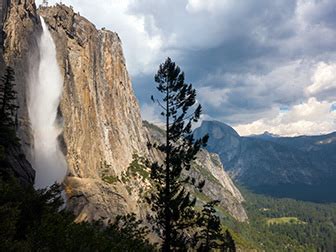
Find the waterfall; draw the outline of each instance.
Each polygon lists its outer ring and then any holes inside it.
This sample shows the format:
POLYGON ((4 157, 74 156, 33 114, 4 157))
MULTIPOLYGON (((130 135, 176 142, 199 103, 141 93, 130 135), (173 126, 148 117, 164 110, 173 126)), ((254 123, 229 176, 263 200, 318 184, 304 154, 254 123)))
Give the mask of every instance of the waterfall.
POLYGON ((35 188, 43 188, 51 185, 55 182, 62 182, 67 172, 67 167, 65 158, 60 148, 58 138, 62 131, 62 125, 57 120, 57 114, 63 87, 63 79, 57 62, 56 53, 56 46, 46 24, 41 17, 43 31, 38 45, 39 49, 40 59, 36 68, 35 72, 31 73, 29 88, 29 99, 28 104, 29 116, 31 124, 34 141, 32 152, 32 164, 36 172, 35 188))

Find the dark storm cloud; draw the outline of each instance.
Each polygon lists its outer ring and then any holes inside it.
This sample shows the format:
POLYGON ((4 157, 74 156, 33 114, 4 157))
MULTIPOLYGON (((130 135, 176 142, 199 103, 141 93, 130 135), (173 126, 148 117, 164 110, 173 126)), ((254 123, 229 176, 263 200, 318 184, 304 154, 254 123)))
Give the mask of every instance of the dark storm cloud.
MULTIPOLYGON (((336 1, 264 1, 226 1, 228 5, 211 10, 193 12, 186 9, 187 1, 137 1, 130 10, 132 13, 150 16, 151 23, 145 26, 150 28, 154 23, 158 27, 163 38, 163 50, 169 51, 173 49, 177 56, 176 62, 186 71, 187 79, 195 84, 199 92, 199 99, 204 105, 205 111, 213 117, 237 123, 251 122, 263 115, 267 115, 274 112, 275 107, 291 106, 307 99, 304 89, 311 84, 310 78, 314 67, 318 60, 335 60, 336 39, 334 30, 336 1), (175 40, 170 39, 173 33, 175 40), (219 111, 218 106, 224 108, 219 111), (217 95, 223 97, 213 98, 217 95)), ((135 77, 135 88, 142 102, 143 87, 135 77)))

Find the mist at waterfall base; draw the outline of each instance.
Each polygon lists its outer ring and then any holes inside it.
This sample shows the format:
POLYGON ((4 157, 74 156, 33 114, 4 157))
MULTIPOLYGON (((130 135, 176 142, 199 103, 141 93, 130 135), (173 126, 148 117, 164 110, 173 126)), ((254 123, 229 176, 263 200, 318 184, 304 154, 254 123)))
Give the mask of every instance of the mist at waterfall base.
POLYGON ((57 62, 56 53, 56 46, 46 24, 41 17, 41 22, 43 30, 38 46, 40 56, 38 64, 31 76, 29 86, 29 103, 28 107, 34 142, 32 152, 32 163, 33 167, 36 171, 35 188, 44 188, 49 186, 56 182, 60 183, 63 181, 67 171, 67 165, 63 154, 60 148, 58 138, 62 131, 62 126, 57 121, 57 113, 63 87, 63 79, 57 62))

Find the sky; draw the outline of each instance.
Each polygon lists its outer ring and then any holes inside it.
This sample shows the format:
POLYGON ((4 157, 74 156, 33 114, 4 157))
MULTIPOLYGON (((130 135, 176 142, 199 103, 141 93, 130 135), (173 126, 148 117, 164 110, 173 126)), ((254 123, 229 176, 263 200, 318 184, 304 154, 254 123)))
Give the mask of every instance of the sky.
MULTIPOLYGON (((325 134, 336 130, 336 0, 151 0, 62 0, 65 4, 73 6, 75 10, 95 24, 98 29, 104 27, 118 33, 122 41, 128 68, 136 95, 139 101, 144 119, 154 122, 160 122, 160 108, 151 102, 150 97, 155 91, 155 84, 153 78, 159 66, 169 55, 185 73, 186 81, 193 84, 197 91, 197 99, 203 106, 202 120, 218 120, 233 126, 240 135, 260 134, 266 131, 283 136, 310 135, 325 134)), ((60 2, 49 0, 50 4, 60 2)))

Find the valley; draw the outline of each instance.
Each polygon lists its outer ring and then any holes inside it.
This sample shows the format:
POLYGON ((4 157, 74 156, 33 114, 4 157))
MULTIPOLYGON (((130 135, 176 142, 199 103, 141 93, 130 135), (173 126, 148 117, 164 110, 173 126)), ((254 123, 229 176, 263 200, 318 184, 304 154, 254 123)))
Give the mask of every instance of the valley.
POLYGON ((246 201, 245 205, 250 222, 246 224, 237 223, 233 221, 227 221, 228 225, 233 231, 237 237, 238 244, 247 250, 252 249, 271 251, 333 251, 336 245, 336 203, 322 204, 300 201, 287 198, 280 199, 253 193, 245 188, 239 187, 246 201))

